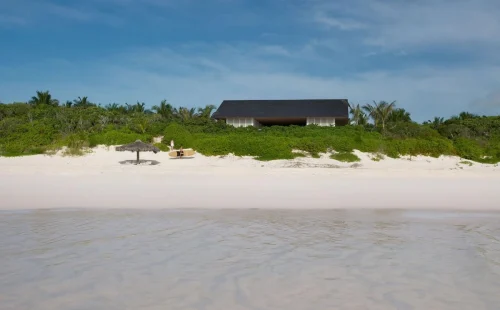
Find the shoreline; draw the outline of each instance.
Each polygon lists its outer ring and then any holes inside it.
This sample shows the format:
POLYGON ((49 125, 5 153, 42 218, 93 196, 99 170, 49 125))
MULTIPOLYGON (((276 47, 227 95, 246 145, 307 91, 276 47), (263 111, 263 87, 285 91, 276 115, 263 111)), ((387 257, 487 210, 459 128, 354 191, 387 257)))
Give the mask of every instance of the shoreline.
POLYGON ((299 175, 286 177, 286 182, 282 176, 247 176, 245 180, 234 180, 217 176, 169 176, 137 175, 132 178, 119 180, 113 175, 102 175, 97 178, 91 175, 82 176, 52 176, 44 175, 42 180, 38 177, 12 176, 6 190, 2 189, 3 200, 0 209, 92 208, 132 208, 151 209, 174 208, 243 209, 379 209, 421 209, 500 210, 500 193, 496 190, 499 179, 479 178, 438 178, 426 177, 410 178, 406 177, 364 178, 355 175, 341 179, 330 180, 328 176, 316 176, 307 178, 299 175))
POLYGON ((82 157, 64 157, 57 155, 38 155, 26 157, 0 158, 0 177, 3 181, 0 187, 0 210, 73 209, 268 209, 318 210, 339 209, 395 209, 495 211, 500 209, 500 170, 497 165, 473 164, 458 164, 463 161, 458 158, 430 158, 419 156, 412 161, 405 159, 386 159, 376 162, 369 159, 369 154, 358 154, 362 159, 358 168, 349 168, 353 163, 340 163, 325 155, 320 158, 299 158, 292 160, 261 162, 250 158, 230 156, 221 157, 208 157, 198 154, 191 159, 173 160, 164 152, 156 154, 144 153, 141 158, 158 161, 159 165, 121 165, 120 161, 134 159, 133 154, 99 148, 82 157))

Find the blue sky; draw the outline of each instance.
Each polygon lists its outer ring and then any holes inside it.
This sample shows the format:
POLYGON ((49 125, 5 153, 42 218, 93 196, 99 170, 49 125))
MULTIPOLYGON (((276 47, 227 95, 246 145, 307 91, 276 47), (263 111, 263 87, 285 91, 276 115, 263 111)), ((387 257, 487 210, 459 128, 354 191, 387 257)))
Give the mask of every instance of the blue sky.
POLYGON ((365 104, 376 100, 397 101, 398 106, 410 111, 414 119, 422 121, 438 115, 447 117, 465 110, 482 114, 500 114, 500 1, 496 0, 267 0, 90 0, 83 1, 40 0, 2 0, 0 4, 0 102, 26 101, 38 90, 48 90, 61 101, 71 100, 79 96, 88 96, 91 101, 104 104, 145 102, 149 106, 157 104, 164 98, 176 106, 218 105, 224 99, 333 98, 347 98, 353 103, 365 104))

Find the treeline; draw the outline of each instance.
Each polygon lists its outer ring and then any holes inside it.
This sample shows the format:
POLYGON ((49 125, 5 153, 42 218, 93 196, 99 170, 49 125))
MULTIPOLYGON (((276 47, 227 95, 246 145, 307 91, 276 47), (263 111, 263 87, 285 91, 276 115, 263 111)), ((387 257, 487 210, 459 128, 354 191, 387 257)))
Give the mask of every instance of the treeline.
POLYGON ((62 103, 52 97, 48 91, 39 92, 27 102, 0 104, 0 156, 13 156, 49 153, 67 146, 69 154, 80 154, 85 148, 100 145, 115 145, 128 143, 138 139, 151 142, 154 136, 164 136, 165 144, 159 144, 164 150, 173 138, 178 146, 191 147, 206 155, 223 155, 230 154, 255 156, 263 160, 294 158, 301 155, 291 151, 296 149, 306 151, 315 156, 322 152, 333 151, 342 153, 337 158, 353 158, 348 154, 354 149, 397 157, 401 155, 457 155, 463 158, 480 162, 495 163, 500 162, 500 116, 480 116, 466 112, 447 119, 437 117, 420 124, 412 120, 409 112, 396 106, 395 102, 375 102, 363 106, 357 105, 350 106, 351 124, 343 127, 295 126, 277 126, 260 128, 235 128, 210 118, 216 107, 212 105, 198 108, 175 107, 165 101, 147 110, 145 103, 99 105, 84 97, 62 103))

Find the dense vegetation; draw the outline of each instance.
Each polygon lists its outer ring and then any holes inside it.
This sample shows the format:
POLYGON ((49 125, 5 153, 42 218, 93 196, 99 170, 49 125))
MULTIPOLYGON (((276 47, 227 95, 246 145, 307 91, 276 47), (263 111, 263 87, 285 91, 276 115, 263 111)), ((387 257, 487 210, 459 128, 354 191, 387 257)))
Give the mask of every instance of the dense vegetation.
POLYGON ((395 102, 376 102, 372 104, 351 106, 351 125, 339 127, 299 126, 277 126, 260 128, 235 128, 209 118, 216 106, 207 106, 199 109, 181 107, 176 108, 164 101, 150 110, 146 109, 144 103, 129 105, 109 104, 105 106, 94 104, 84 97, 62 104, 47 92, 38 92, 29 102, 5 104, 0 104, 0 156, 15 156, 48 153, 67 145, 69 154, 78 154, 88 146, 125 144, 139 139, 151 142, 154 136, 165 136, 159 147, 166 150, 170 140, 174 139, 176 146, 191 147, 206 155, 224 155, 229 153, 254 156, 262 160, 287 159, 301 155, 291 151, 295 149, 306 151, 317 157, 319 152, 335 151, 331 158, 347 161, 357 161, 351 153, 353 149, 396 157, 403 155, 457 155, 465 159, 489 163, 500 162, 500 116, 480 116, 464 112, 447 120, 439 118, 419 124, 411 120, 410 113, 396 106, 395 102))

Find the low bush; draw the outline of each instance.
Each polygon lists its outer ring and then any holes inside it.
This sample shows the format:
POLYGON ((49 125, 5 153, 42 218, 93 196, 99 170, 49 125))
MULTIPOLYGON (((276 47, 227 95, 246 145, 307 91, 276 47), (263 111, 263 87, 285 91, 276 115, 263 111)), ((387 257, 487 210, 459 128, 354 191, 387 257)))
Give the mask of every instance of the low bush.
POLYGON ((169 145, 171 140, 174 140, 176 147, 182 147, 186 148, 193 144, 193 136, 187 128, 177 123, 171 123, 164 129, 162 143, 169 145))
POLYGON ((356 155, 352 153, 348 152, 340 152, 338 153, 337 153, 330 155, 330 158, 338 161, 345 162, 359 162, 361 159, 356 155))
POLYGON ((470 139, 464 138, 459 138, 455 140, 454 144, 457 151, 457 155, 462 158, 479 162, 483 160, 484 153, 484 149, 480 146, 478 142, 470 139))

